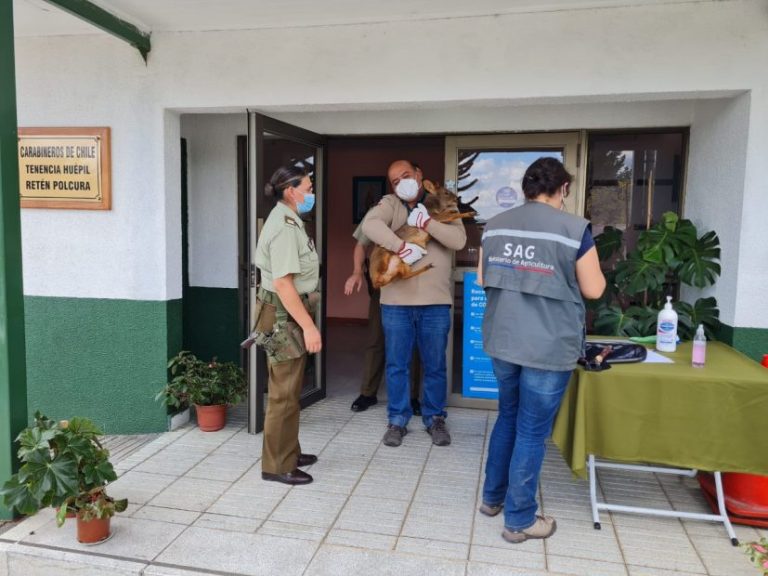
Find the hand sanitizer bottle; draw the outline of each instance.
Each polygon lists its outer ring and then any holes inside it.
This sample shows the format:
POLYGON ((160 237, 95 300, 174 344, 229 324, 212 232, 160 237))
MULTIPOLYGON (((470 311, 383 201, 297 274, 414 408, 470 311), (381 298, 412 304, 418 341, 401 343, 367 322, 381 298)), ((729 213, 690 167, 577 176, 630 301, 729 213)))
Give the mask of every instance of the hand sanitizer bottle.
POLYGON ((707 342, 703 325, 699 324, 693 341, 692 350, 692 366, 700 368, 704 367, 706 354, 706 344, 707 342))
POLYGON ((663 309, 659 312, 657 320, 656 350, 663 352, 675 352, 677 340, 677 332, 678 316, 672 307, 671 296, 666 296, 667 301, 663 309))

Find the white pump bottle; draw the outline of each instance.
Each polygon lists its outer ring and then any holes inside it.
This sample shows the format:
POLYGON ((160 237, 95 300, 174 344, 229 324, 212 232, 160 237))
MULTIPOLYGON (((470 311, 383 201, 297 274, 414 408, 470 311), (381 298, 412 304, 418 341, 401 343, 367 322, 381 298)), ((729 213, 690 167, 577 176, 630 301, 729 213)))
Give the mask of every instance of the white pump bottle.
POLYGON ((656 350, 663 352, 676 352, 677 337, 678 315, 673 308, 671 303, 672 297, 666 296, 667 301, 663 309, 659 312, 657 320, 656 350))

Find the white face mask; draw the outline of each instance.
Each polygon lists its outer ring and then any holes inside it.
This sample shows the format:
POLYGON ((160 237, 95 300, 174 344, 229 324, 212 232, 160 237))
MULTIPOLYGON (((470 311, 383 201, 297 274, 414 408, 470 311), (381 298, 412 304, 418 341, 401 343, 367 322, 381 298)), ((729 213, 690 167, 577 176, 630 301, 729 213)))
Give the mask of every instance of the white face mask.
POLYGON ((419 185, 415 179, 408 178, 400 180, 395 189, 396 195, 402 200, 406 202, 410 202, 416 199, 419 191, 419 185))

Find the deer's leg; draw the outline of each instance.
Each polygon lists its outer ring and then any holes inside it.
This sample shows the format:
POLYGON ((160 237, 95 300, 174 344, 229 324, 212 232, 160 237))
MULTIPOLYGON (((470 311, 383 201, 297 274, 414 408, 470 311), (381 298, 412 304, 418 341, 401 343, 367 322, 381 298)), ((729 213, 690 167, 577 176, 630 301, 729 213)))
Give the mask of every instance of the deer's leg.
POLYGON ((402 279, 406 279, 414 277, 419 275, 429 270, 435 266, 432 264, 428 264, 417 269, 414 269, 407 265, 402 262, 398 276, 402 279))
POLYGON ((457 220, 466 218, 470 218, 476 215, 476 213, 469 212, 467 213, 451 213, 444 217, 436 218, 439 222, 444 223, 448 223, 457 220))

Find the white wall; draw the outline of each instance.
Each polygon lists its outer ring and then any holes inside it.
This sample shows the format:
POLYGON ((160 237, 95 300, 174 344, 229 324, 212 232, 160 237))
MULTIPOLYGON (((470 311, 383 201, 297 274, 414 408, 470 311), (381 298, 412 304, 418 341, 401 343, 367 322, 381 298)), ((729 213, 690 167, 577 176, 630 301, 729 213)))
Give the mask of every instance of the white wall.
POLYGON ((768 74, 762 74, 763 85, 754 89, 751 95, 749 140, 747 144, 745 177, 740 242, 738 288, 734 323, 738 326, 768 328, 768 305, 766 305, 766 288, 768 284, 768 203, 768 74))
MULTIPOLYGON (((170 150, 176 117, 163 111, 241 112, 247 107, 273 114, 332 111, 316 119, 323 131, 339 133, 343 124, 350 133, 393 131, 402 132, 512 130, 645 125, 696 124, 696 110, 687 100, 751 92, 744 183, 744 209, 741 230, 736 300, 727 306, 738 325, 768 327, 768 308, 763 306, 760 290, 768 273, 768 258, 753 260, 764 222, 768 221, 768 205, 760 200, 768 177, 763 159, 768 157, 768 4, 762 0, 727 1, 445 19, 287 29, 152 34, 153 48, 146 68, 135 50, 109 37, 93 36, 16 39, 20 125, 109 125, 113 127, 114 211, 100 214, 25 210, 23 219, 26 293, 148 298, 178 297, 180 293, 179 249, 170 239, 177 229, 172 196, 165 205, 164 190, 178 158, 170 150), (640 125, 628 110, 645 118, 640 125), (655 119, 650 116, 657 110, 667 111, 655 119), (344 115, 354 122, 337 122, 344 115)), ((223 270, 198 279, 203 283, 224 282, 223 270)), ((695 191, 688 196, 695 211, 695 191)))
POLYGON ((408 22, 245 31, 163 34, 154 35, 150 67, 158 72, 165 100, 184 108, 248 106, 255 108, 345 108, 349 106, 392 108, 408 102, 423 103, 426 109, 440 103, 476 101, 534 103, 543 98, 567 98, 631 100, 633 95, 668 95, 715 90, 747 89, 756 83, 768 55, 768 9, 764 1, 736 1, 542 13, 408 22))
POLYGON ((685 209, 685 216, 693 221, 702 233, 706 230, 716 230, 721 243, 721 277, 713 288, 703 291, 692 289, 686 291, 687 298, 713 294, 718 300, 721 311, 721 319, 730 325, 734 325, 738 292, 740 243, 747 144, 749 125, 750 95, 744 94, 734 99, 697 103, 694 121, 691 129, 685 209))
POLYGON ((186 115, 182 117, 182 136, 187 139, 188 162, 189 264, 190 286, 237 288, 238 284, 237 191, 237 136, 247 134, 247 117, 244 111, 240 114, 212 115, 186 115))
POLYGON ((476 104, 448 105, 427 109, 408 109, 360 111, 269 112, 275 117, 289 123, 296 124, 318 133, 352 135, 360 134, 449 133, 558 131, 567 130, 634 127, 645 128, 676 126, 689 126, 694 120, 695 100, 677 100, 583 103, 564 103, 558 99, 546 104, 480 106, 476 104))
POLYGON ((22 209, 24 290, 27 295, 140 299, 163 299, 180 295, 180 291, 169 290, 165 279, 167 263, 165 192, 166 184, 164 177, 166 148, 163 136, 166 121, 163 109, 158 106, 148 78, 148 71, 129 48, 105 36, 89 36, 86 43, 81 39, 43 38, 18 40, 16 45, 18 118, 19 126, 111 126, 112 172, 112 211, 22 209))

